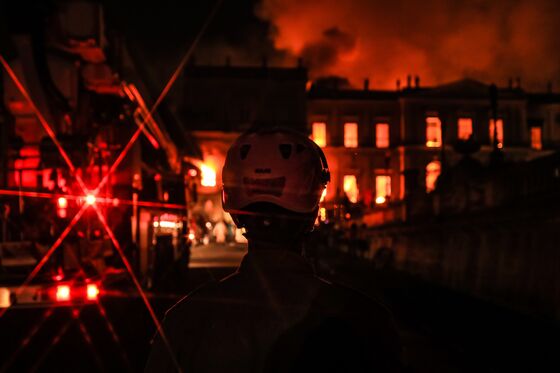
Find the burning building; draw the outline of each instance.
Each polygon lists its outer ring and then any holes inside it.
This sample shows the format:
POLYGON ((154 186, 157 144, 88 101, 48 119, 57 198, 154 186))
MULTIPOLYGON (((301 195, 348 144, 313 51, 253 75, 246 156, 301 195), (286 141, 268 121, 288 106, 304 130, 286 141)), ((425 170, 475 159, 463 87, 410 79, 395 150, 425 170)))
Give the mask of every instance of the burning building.
MULTIPOLYGON (((370 90, 366 79, 363 89, 342 89, 334 85, 314 85, 309 92, 307 105, 309 128, 312 137, 324 150, 330 163, 332 178, 325 200, 326 205, 336 216, 340 205, 359 205, 359 216, 370 225, 377 225, 397 221, 406 221, 410 210, 409 199, 417 194, 431 193, 436 189, 438 177, 446 168, 456 164, 461 157, 461 148, 474 146, 473 157, 483 163, 488 163, 492 153, 501 153, 507 162, 524 161, 548 154, 557 149, 560 143, 560 95, 551 92, 538 94, 527 93, 518 85, 497 89, 493 100, 490 86, 477 81, 466 79, 434 87, 421 87, 417 77, 413 83, 410 77, 406 86, 391 90, 370 90)), ((349 220, 353 217, 344 213, 349 220)))

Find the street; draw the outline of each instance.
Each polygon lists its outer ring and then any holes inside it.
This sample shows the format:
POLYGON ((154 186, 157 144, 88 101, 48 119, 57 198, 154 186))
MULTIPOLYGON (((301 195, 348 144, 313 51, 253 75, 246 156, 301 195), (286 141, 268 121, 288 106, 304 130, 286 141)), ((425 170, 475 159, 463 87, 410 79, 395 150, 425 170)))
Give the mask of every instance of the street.
POLYGON ((247 248, 245 244, 231 244, 227 243, 221 244, 215 243, 211 243, 207 245, 197 245, 192 248, 190 257, 189 268, 210 268, 237 267, 241 261, 243 255, 247 252, 247 248))
MULTIPOLYGON (((556 357, 560 347, 557 327, 507 310, 494 305, 424 283, 406 275, 390 271, 375 271, 366 261, 352 260, 343 256, 321 268, 329 268, 329 273, 323 273, 324 277, 357 289, 379 300, 393 312, 402 341, 407 372, 506 372, 520 367, 527 371, 556 371, 552 367, 560 368, 556 357)), ((140 371, 145 363, 155 327, 139 296, 130 288, 127 296, 103 296, 98 306, 92 305, 81 308, 56 307, 50 310, 35 308, 10 310, 0 321, 2 340, 0 371, 140 371)), ((234 271, 244 252, 243 246, 210 245, 193 249, 193 261, 182 294, 147 293, 160 321, 166 310, 185 294, 209 280, 223 278, 234 271)))

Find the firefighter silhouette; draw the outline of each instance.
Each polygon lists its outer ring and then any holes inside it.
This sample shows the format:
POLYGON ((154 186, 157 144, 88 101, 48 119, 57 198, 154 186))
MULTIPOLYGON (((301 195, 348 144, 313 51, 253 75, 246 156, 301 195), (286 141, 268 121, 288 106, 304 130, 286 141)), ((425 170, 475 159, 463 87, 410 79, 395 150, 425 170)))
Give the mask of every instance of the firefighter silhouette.
POLYGON ((290 130, 273 128, 249 131, 238 138, 228 152, 223 170, 223 206, 239 228, 245 228, 248 241, 248 251, 236 273, 222 280, 209 283, 190 294, 168 311, 163 326, 168 344, 157 334, 146 368, 146 372, 170 372, 180 369, 186 372, 275 372, 307 371, 390 372, 399 370, 400 345, 390 314, 381 305, 357 292, 316 277, 311 267, 301 254, 304 237, 312 230, 317 215, 320 197, 330 178, 327 161, 321 149, 305 136, 290 130))

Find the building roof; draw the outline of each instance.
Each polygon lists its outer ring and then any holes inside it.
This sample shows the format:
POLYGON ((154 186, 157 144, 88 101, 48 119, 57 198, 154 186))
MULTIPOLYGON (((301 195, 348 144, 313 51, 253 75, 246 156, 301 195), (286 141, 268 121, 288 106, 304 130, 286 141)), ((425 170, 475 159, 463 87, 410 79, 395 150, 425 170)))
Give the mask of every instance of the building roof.
MULTIPOLYGON (((308 94, 308 98, 312 100, 317 99, 349 100, 395 100, 399 98, 433 98, 442 99, 446 98, 459 99, 488 99, 490 94, 490 85, 471 79, 467 78, 432 87, 406 87, 401 90, 380 90, 358 89, 339 89, 332 87, 313 86, 308 94)), ((499 99, 523 99, 528 96, 521 88, 498 88, 499 99)))

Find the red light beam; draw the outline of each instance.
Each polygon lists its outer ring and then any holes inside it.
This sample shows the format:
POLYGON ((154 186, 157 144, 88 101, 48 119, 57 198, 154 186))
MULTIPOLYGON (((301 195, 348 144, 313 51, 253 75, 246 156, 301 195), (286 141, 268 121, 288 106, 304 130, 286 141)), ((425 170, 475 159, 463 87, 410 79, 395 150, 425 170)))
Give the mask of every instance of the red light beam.
POLYGON ((113 164, 93 192, 92 191, 93 195, 97 195, 103 186, 108 182, 109 176, 113 174, 116 169, 120 164, 134 144, 137 139, 141 133, 141 129, 143 128, 144 122, 135 132, 125 147, 118 156, 113 164))
POLYGON ((107 313, 104 307, 100 302, 96 302, 100 314, 104 319, 108 330, 114 342, 118 347, 120 351, 123 360, 129 371, 131 371, 131 365, 127 355, 125 351, 122 346, 120 339, 114 328, 112 323, 108 317, 107 313))
POLYGON ((14 362, 19 354, 26 348, 37 333, 45 323, 52 316, 54 312, 54 308, 48 308, 45 312, 41 318, 33 327, 22 341, 16 350, 12 354, 3 364, 0 368, 0 372, 4 372, 8 371, 8 369, 14 362))
POLYGON ((97 366, 98 371, 102 372, 103 371, 104 371, 102 362, 99 356, 98 355, 93 342, 90 334, 87 330, 84 324, 80 319, 78 314, 74 316, 78 324, 79 329, 86 344, 89 348, 90 351, 93 356, 97 366))
MULTIPOLYGON (((89 205, 83 205, 82 207, 74 217, 58 238, 49 249, 33 270, 28 276, 22 284, 17 288, 15 293, 17 298, 35 277, 47 262, 66 237, 70 232, 75 225, 79 220, 89 205)), ((3 308, 0 312, 0 318, 2 317, 9 308, 3 308)))
MULTIPOLYGON (((85 200, 87 203, 87 196, 77 196, 65 194, 48 193, 27 191, 9 190, 4 190, 0 189, 0 195, 15 196, 19 196, 33 198, 39 198, 52 199, 65 198, 68 200, 85 200)), ((185 209, 185 205, 160 202, 141 201, 137 201, 136 204, 142 207, 150 207, 172 209, 185 209)), ((106 197, 95 197, 94 203, 131 205, 135 202, 131 200, 125 200, 106 197)), ((90 196, 90 201, 94 201, 93 200, 90 196)), ((89 194, 93 196, 93 193, 89 194)))
MULTIPOLYGON (((113 325, 108 317, 106 310, 102 304, 97 295, 95 303, 100 314, 103 318, 106 324, 108 330, 114 342, 119 349, 123 360, 125 364, 128 369, 128 371, 132 371, 131 365, 129 360, 123 348, 119 338, 113 325)), ((69 251, 72 258, 79 266, 79 273, 85 277, 87 276, 80 262, 73 251, 69 251)))
POLYGON ((0 62, 20 92, 29 103, 47 134, 56 146, 59 152, 84 192, 87 191, 85 184, 76 172, 76 169, 68 155, 59 142, 54 132, 51 127, 38 109, 25 88, 15 73, 5 59, 0 54, 0 62))
POLYGON ((29 191, 7 190, 1 190, 0 188, 0 195, 29 197, 34 198, 49 198, 68 197, 65 195, 49 193, 33 192, 29 191))
POLYGON ((97 198, 97 202, 106 204, 129 205, 136 203, 137 206, 146 207, 162 208, 171 209, 185 209, 186 205, 167 203, 161 202, 139 201, 125 200, 117 199, 116 202, 114 198, 97 198))
POLYGON ((175 82, 188 61, 205 32, 224 0, 217 0, 211 12, 191 45, 183 57, 154 104, 148 113, 137 130, 133 135, 126 147, 122 151, 95 190, 92 194, 97 195, 99 191, 107 182, 109 177, 115 170, 122 161, 134 143, 138 138, 148 120, 152 119, 153 114, 168 93, 172 86, 175 82))
MULTIPOLYGON (((39 357, 35 360, 35 364, 30 368, 29 372, 35 372, 39 370, 45 359, 53 349, 60 341, 64 335, 75 321, 74 317, 71 317, 70 320, 65 323, 47 346, 47 347, 39 357)), ((71 311, 79 314, 81 312, 81 308, 71 311)))
POLYGON ((105 218, 97 206, 93 205, 95 211, 99 219, 110 238, 116 250, 120 257, 145 305, 157 329, 157 331, 161 336, 173 362, 176 369, 180 372, 182 372, 182 370, 171 347, 164 331, 153 309, 134 272, 119 243, 114 235, 105 218))

